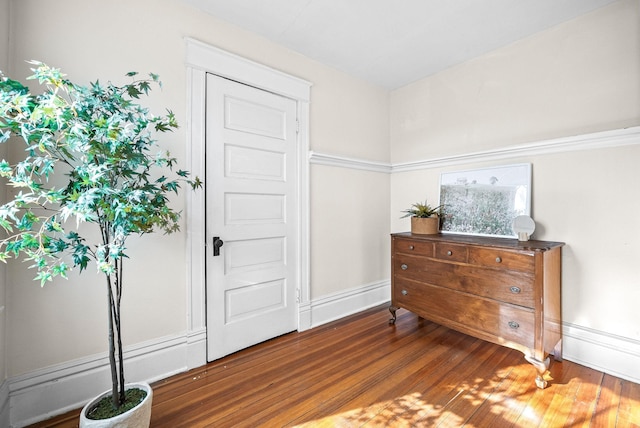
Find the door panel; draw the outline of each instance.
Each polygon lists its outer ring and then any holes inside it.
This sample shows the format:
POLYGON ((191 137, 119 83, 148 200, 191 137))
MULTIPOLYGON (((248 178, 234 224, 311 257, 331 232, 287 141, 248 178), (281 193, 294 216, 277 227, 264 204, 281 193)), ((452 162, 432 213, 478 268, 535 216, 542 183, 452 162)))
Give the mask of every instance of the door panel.
POLYGON ((207 117, 206 132, 207 242, 211 245, 214 235, 223 241, 219 256, 214 256, 212 250, 207 251, 207 313, 208 357, 210 361, 271 338, 297 329, 296 276, 295 254, 298 220, 295 214, 297 188, 294 180, 296 168, 296 104, 293 100, 209 74, 207 80, 207 117))
POLYGON ((280 279, 274 281, 266 282, 236 289, 227 290, 226 298, 227 300, 227 307, 226 322, 232 322, 236 321, 272 310, 280 309, 286 306, 286 302, 284 298, 286 284, 284 280, 280 279))
MULTIPOLYGON (((281 236, 280 238, 257 239, 242 241, 232 241, 226 249, 225 264, 225 274, 229 275, 238 274, 247 274, 249 271, 281 269, 283 273, 286 267, 284 240, 281 236)), ((263 276, 268 272, 261 272, 263 276)), ((278 275, 283 275, 279 271, 278 275)))
POLYGON ((244 99, 238 99, 228 96, 225 99, 225 128, 254 134, 286 140, 286 113, 270 106, 263 105, 244 99))
POLYGON ((239 146, 227 146, 225 148, 225 172, 227 177, 251 179, 256 179, 280 181, 285 181, 285 165, 286 159, 283 153, 239 146))
POLYGON ((229 193, 225 195, 225 219, 227 225, 245 225, 265 223, 266 224, 284 224, 285 220, 286 200, 285 195, 279 194, 271 195, 265 194, 233 193, 229 193))

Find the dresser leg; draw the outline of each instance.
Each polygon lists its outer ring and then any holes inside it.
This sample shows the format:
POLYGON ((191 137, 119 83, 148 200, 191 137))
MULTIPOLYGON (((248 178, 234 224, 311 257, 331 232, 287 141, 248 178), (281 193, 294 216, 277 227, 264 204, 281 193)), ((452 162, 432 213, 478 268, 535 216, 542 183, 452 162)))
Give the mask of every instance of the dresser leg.
POLYGON ((549 367, 550 361, 551 360, 547 357, 544 361, 540 361, 532 357, 525 355, 525 359, 536 368, 537 374, 535 381, 537 387, 541 389, 545 389, 548 383, 544 378, 544 375, 547 371, 549 367))
POLYGON ((557 343, 554 348, 554 361, 561 362, 562 362, 563 358, 562 353, 562 339, 560 339, 557 343))
POLYGON ((396 316, 396 312, 398 308, 393 306, 390 306, 389 309, 390 312, 392 317, 389 320, 389 324, 395 324, 397 318, 396 316))

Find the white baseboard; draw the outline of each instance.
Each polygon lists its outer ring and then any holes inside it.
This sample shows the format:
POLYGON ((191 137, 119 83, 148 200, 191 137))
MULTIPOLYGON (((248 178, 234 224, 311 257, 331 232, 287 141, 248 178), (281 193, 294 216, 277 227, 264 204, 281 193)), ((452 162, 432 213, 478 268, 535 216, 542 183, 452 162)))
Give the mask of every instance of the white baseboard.
POLYGON ((9 383, 5 380, 0 386, 0 427, 5 427, 9 426, 10 418, 9 409, 9 383))
POLYGON ((299 331, 306 330, 344 317, 390 301, 390 280, 384 280, 360 287, 329 295, 318 299, 314 299, 309 303, 305 305, 300 305, 300 314, 299 331))
POLYGON ((564 323, 563 328, 563 357, 573 362, 640 384, 640 341, 635 340, 591 329, 574 324, 564 323))
MULTIPOLYGON (((54 366, 33 372, 8 380, 9 424, 0 424, 0 426, 23 427, 83 406, 91 399, 110 388, 110 374, 107 356, 94 356, 54 366)), ((132 347, 125 352, 126 382, 145 381, 151 383, 185 371, 189 368, 189 347, 186 335, 177 337, 166 337, 132 347)))
POLYGON ((207 364, 207 332, 205 326, 197 331, 190 332, 187 336, 187 348, 186 352, 187 360, 187 371, 207 364))

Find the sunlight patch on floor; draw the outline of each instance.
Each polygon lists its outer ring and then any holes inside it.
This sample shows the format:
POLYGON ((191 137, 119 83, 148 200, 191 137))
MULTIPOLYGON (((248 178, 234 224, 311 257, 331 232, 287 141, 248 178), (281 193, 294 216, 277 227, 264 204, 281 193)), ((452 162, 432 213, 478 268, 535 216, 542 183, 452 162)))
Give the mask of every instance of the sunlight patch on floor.
MULTIPOLYGON (((440 416, 450 412, 440 413, 441 406, 428 403, 421 399, 422 394, 414 393, 386 401, 379 402, 371 406, 351 410, 329 416, 302 424, 296 427, 359 427, 363 426, 370 427, 388 427, 392 421, 394 428, 412 427, 429 414, 432 418, 434 414, 440 416)), ((446 418, 458 418, 455 414, 449 414, 446 418)), ((462 421, 458 420, 458 424, 462 421)))
MULTIPOLYGON (((394 428, 423 426, 456 427, 463 425, 473 427, 468 421, 469 415, 475 413, 469 409, 476 409, 484 404, 488 404, 490 412, 499 416, 506 414, 518 407, 518 400, 506 399, 502 394, 493 394, 508 374, 507 372, 493 380, 479 378, 469 383, 464 382, 460 385, 447 387, 449 399, 434 403, 419 392, 409 394, 389 400, 377 402, 371 406, 363 407, 329 415, 297 426, 302 427, 362 427, 369 428, 394 426, 394 428)), ((525 414, 525 420, 535 420, 538 416, 525 414)), ((345 408, 350 404, 345 403, 345 408)))

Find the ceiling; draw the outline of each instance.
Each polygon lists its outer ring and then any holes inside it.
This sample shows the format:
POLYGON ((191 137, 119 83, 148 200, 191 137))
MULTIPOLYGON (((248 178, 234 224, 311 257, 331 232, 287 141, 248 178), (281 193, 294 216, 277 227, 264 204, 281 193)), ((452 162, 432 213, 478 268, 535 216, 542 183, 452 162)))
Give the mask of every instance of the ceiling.
POLYGON ((616 0, 182 0, 218 18, 250 31, 329 66, 388 89, 394 89, 435 73, 611 3, 616 0))

